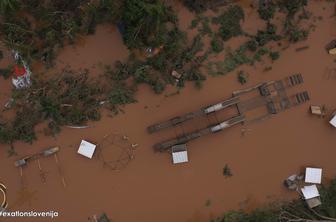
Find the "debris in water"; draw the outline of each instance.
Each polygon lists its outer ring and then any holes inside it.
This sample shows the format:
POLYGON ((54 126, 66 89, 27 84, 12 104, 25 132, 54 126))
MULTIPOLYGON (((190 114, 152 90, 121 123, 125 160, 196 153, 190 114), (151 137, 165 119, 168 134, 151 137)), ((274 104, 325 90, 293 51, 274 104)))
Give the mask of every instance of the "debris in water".
POLYGON ((336 55, 336 39, 333 40, 329 43, 326 45, 326 50, 327 50, 329 54, 334 55, 336 55))
POLYGON ((223 174, 225 177, 229 177, 233 176, 233 175, 229 166, 227 165, 229 164, 226 164, 223 169, 223 174))
POLYGON ((296 48, 295 51, 298 52, 308 49, 309 49, 309 46, 304 46, 302 47, 296 48))
POLYGON ((310 108, 312 114, 319 116, 323 118, 325 116, 326 112, 326 106, 324 105, 311 105, 310 108))
POLYGON ((67 125, 64 127, 75 129, 82 129, 91 128, 94 126, 77 126, 67 125))

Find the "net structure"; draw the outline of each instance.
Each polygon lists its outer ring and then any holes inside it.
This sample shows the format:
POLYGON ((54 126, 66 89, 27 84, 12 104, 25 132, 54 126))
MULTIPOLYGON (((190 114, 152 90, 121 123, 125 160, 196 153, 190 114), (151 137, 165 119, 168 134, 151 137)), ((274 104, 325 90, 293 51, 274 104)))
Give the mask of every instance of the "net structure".
POLYGON ((121 134, 117 134, 109 134, 104 137, 102 141, 98 144, 96 149, 97 155, 96 154, 97 159, 103 163, 103 167, 114 171, 118 171, 124 169, 134 158, 134 151, 138 144, 132 143, 128 137, 121 134))

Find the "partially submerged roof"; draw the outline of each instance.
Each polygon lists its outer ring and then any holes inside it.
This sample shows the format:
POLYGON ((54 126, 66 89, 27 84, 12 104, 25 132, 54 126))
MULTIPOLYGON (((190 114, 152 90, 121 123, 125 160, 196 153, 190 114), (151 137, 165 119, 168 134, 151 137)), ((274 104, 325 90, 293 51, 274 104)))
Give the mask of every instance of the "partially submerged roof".
POLYGON ((96 145, 91 143, 84 140, 82 140, 78 150, 78 153, 82 155, 91 159, 95 151, 96 147, 96 145))
POLYGON ((188 156, 186 148, 186 144, 180 144, 172 147, 172 154, 173 162, 174 164, 188 162, 188 156))
POLYGON ((302 188, 301 189, 303 195, 306 200, 309 199, 317 197, 321 196, 320 195, 316 185, 312 185, 310 186, 305 186, 302 188))
POLYGON ((333 116, 333 117, 329 122, 332 126, 336 127, 336 115, 333 116))
POLYGON ((306 170, 305 177, 305 181, 306 183, 310 183, 321 184, 322 174, 322 169, 320 168, 313 168, 307 167, 306 170))

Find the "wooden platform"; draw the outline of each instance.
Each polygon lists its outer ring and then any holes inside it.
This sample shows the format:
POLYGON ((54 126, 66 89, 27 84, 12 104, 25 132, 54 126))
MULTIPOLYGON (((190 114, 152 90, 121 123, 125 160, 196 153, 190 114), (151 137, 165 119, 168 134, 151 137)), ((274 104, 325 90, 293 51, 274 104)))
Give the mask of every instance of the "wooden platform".
POLYGON ((295 74, 281 80, 264 82, 249 88, 236 91, 232 93, 232 97, 219 103, 208 106, 199 110, 199 111, 188 113, 148 127, 148 131, 152 133, 182 124, 187 121, 202 116, 214 115, 217 112, 221 111, 233 106, 237 108, 237 115, 222 121, 218 120, 218 123, 208 127, 188 133, 176 136, 176 138, 167 140, 154 145, 154 149, 161 152, 169 149, 173 146, 179 144, 184 144, 190 141, 205 135, 218 132, 231 127, 237 124, 247 122, 257 121, 286 110, 294 106, 302 104, 310 100, 310 98, 307 91, 300 92, 290 96, 287 95, 286 89, 303 83, 304 81, 301 74, 295 74), (251 111, 254 111, 265 106, 266 113, 263 113, 251 119, 246 119, 246 115, 251 111), (243 100, 244 96, 250 93, 255 96, 254 97, 243 100))

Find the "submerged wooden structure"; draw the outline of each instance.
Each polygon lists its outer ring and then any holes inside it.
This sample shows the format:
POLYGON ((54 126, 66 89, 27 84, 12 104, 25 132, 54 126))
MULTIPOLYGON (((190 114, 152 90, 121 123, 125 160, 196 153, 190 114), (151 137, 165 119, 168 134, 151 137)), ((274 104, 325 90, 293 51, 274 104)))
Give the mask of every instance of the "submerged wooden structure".
POLYGON ((161 152, 169 149, 173 146, 179 144, 183 144, 205 135, 215 133, 231 127, 238 124, 263 119, 268 116, 273 115, 290 108, 304 103, 310 99, 307 91, 304 91, 287 96, 287 89, 296 86, 304 82, 303 78, 301 74, 295 74, 281 80, 264 82, 253 87, 233 92, 232 97, 220 102, 203 108, 197 111, 188 113, 180 116, 175 117, 163 122, 149 126, 147 129, 149 133, 153 133, 180 125, 190 120, 203 116, 208 116, 231 107, 235 107, 237 112, 234 116, 202 129, 180 135, 175 138, 155 144, 154 149, 161 152), (267 112, 264 114, 251 119, 247 119, 246 114, 251 111, 262 107, 266 107, 267 112), (245 96, 252 92, 257 93, 257 96, 253 96, 252 98, 244 99, 245 96))
POLYGON ((53 147, 41 151, 37 153, 26 156, 14 162, 14 165, 20 169, 20 175, 22 180, 23 174, 23 167, 25 166, 30 162, 34 160, 36 160, 38 164, 38 167, 41 179, 43 183, 46 183, 46 178, 45 173, 42 168, 39 159, 43 157, 48 157, 53 155, 55 159, 55 161, 57 165, 58 172, 61 177, 62 183, 65 188, 66 186, 66 184, 64 176, 62 167, 61 167, 58 159, 57 154, 59 151, 59 147, 53 147))
POLYGON ((27 164, 28 162, 29 161, 38 159, 38 158, 50 156, 57 153, 59 151, 59 147, 52 147, 35 154, 24 157, 23 158, 16 161, 15 161, 14 165, 17 167, 21 167, 27 164))

